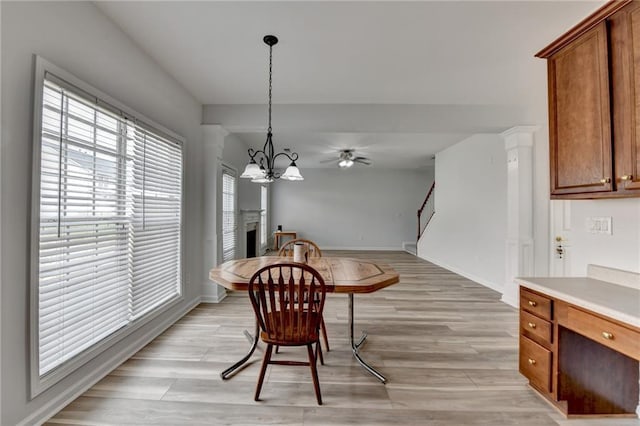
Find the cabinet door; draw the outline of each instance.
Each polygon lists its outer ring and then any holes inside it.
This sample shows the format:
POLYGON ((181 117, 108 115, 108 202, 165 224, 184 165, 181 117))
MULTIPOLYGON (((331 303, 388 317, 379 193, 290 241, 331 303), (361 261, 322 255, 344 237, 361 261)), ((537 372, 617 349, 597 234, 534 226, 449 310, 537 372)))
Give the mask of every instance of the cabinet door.
POLYGON ((615 177, 618 193, 631 196, 640 194, 640 4, 634 2, 611 17, 610 22, 613 105, 614 114, 613 119, 615 163, 615 177))
POLYGON ((602 22, 548 59, 551 187, 551 198, 562 198, 566 194, 584 194, 608 192, 613 190, 612 173, 612 153, 607 37, 606 23, 602 22))

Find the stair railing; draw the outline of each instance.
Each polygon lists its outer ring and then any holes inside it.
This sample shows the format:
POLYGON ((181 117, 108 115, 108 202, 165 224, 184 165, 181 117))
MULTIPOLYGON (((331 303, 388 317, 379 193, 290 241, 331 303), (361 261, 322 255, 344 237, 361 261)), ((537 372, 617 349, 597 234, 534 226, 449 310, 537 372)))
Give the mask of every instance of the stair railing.
POLYGON ((418 231, 417 240, 419 240, 429 222, 433 216, 435 212, 435 205, 434 201, 435 197, 435 181, 431 186, 420 208, 417 212, 418 222, 418 231))

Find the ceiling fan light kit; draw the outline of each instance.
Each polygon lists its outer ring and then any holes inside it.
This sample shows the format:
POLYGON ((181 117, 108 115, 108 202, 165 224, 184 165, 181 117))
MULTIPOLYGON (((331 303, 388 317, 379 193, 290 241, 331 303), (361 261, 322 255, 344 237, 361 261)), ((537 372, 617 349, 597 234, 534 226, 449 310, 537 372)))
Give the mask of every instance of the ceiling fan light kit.
POLYGON ((294 152, 290 154, 286 152, 275 153, 272 140, 272 128, 271 124, 272 110, 272 51, 273 47, 278 41, 277 37, 272 35, 266 35, 263 39, 264 43, 269 46, 269 77, 268 100, 268 125, 267 138, 262 150, 256 151, 250 148, 248 152, 250 160, 240 178, 249 178, 252 182, 259 183, 269 183, 280 178, 285 180, 298 181, 304 180, 295 162, 298 158, 298 154, 294 152), (291 162, 282 175, 275 171, 275 159, 281 156, 287 157, 291 162))
MULTIPOLYGON (((371 165, 371 161, 368 158, 354 155, 354 149, 344 149, 339 152, 339 157, 337 160, 337 164, 339 168, 344 169, 352 167, 355 163, 359 163, 367 165, 371 165)), ((327 160, 330 161, 336 161, 334 160, 327 160)))
POLYGON ((349 159, 342 159, 338 161, 338 167, 343 168, 348 168, 352 166, 353 166, 354 163, 353 160, 349 159))

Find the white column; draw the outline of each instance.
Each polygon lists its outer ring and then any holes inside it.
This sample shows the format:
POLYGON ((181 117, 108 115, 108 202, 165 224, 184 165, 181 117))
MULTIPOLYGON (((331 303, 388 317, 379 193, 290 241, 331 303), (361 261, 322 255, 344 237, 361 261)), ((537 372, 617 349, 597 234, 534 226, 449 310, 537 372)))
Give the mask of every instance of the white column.
POLYGON ((506 269, 504 290, 502 297, 502 301, 516 307, 519 307, 519 289, 513 278, 520 276, 532 276, 534 268, 533 225, 533 157, 532 150, 536 126, 519 126, 509 129, 501 134, 505 142, 505 148, 507 155, 507 230, 505 265, 506 269))
POLYGON ((209 271, 220 263, 222 258, 221 239, 222 227, 221 218, 217 211, 221 203, 221 187, 224 140, 228 133, 221 125, 202 125, 203 133, 204 176, 203 193, 203 227, 204 231, 203 248, 203 273, 202 302, 219 302, 227 295, 224 288, 209 280, 209 271))
MULTIPOLYGON (((1 314, 0 317, 0 422, 2 418, 2 388, 1 383, 3 383, 1 378, 2 378, 1 368, 2 364, 2 327, 1 314)), ((0 308, 2 307, 2 303, 1 290, 3 286, 1 282, 2 270, 2 259, 0 256, 0 308)), ((0 192, 0 212, 2 211, 2 195, 0 192)), ((2 229, 2 218, 0 213, 0 230, 2 229)), ((1 250, 1 243, 3 240, 0 233, 0 252, 1 250)), ((1 187, 1 178, 2 174, 0 169, 0 189, 1 187)), ((0 105, 0 117, 2 117, 1 110, 1 102, 0 105)), ((2 163, 0 157, 0 165, 2 163)), ((2 9, 0 6, 0 10, 2 9)), ((1 15, 0 20, 1 22, 1 15)), ((0 80, 1 82, 1 75, 0 80)), ((1 65, 0 68, 1 71, 1 65)))

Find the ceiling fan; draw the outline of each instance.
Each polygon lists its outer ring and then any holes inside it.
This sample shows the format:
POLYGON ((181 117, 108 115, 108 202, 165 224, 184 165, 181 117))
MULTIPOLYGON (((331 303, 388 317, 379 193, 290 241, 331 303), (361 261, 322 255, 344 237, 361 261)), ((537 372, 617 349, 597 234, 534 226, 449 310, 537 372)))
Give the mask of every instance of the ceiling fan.
POLYGON ((337 161, 338 167, 343 168, 347 168, 352 167, 355 163, 359 163, 367 165, 372 165, 370 159, 360 156, 355 156, 355 149, 344 149, 339 151, 339 155, 337 159, 331 159, 322 161, 322 163, 327 163, 337 161))

